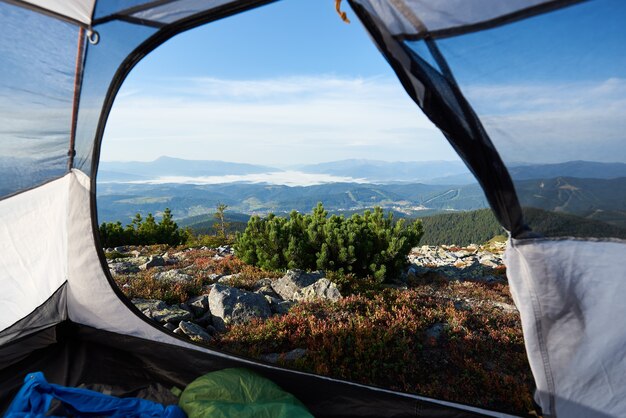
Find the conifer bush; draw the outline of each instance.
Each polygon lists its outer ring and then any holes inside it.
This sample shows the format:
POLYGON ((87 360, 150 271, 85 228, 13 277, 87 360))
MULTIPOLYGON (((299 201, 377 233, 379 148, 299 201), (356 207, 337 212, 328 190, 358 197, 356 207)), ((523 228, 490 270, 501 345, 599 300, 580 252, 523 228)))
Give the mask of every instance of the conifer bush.
POLYGON ((237 237, 235 248, 237 255, 245 262, 269 270, 278 270, 296 268, 307 270, 321 269, 363 277, 371 276, 380 281, 400 274, 407 261, 407 256, 411 248, 417 245, 423 233, 421 221, 406 222, 402 219, 395 221, 392 212, 385 216, 382 209, 378 207, 371 211, 365 211, 362 215, 355 214, 347 218, 342 215, 330 215, 319 202, 310 215, 294 211, 286 218, 270 214, 264 218, 257 216, 251 217, 244 232, 237 237))
POLYGON ((126 245, 151 245, 158 244, 177 245, 185 242, 188 238, 188 233, 179 229, 177 224, 173 221, 173 217, 170 209, 166 208, 163 213, 161 221, 157 223, 153 215, 149 213, 144 220, 138 212, 134 217, 132 222, 123 227, 121 222, 106 222, 101 224, 99 228, 100 239, 103 247, 112 247, 126 245))

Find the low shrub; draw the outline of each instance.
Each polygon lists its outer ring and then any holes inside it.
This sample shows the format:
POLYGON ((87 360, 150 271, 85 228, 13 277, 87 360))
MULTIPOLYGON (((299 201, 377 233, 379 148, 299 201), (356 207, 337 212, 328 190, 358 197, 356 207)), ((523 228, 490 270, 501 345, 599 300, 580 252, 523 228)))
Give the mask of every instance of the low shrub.
POLYGON ((238 236, 235 245, 236 252, 244 262, 270 270, 281 270, 295 268, 310 270, 319 269, 354 275, 361 278, 370 276, 379 281, 399 275, 407 261, 407 256, 411 249, 418 244, 423 232, 421 222, 415 221, 407 224, 403 219, 395 221, 391 212, 386 217, 381 208, 376 208, 372 211, 365 211, 363 215, 355 214, 348 218, 336 215, 329 216, 321 203, 310 213, 303 215, 294 210, 287 219, 271 214, 264 218, 253 216, 249 221, 244 233, 238 236))
POLYGON ((279 363, 299 370, 396 390, 524 415, 533 408, 532 397, 533 380, 526 358, 519 315, 478 301, 470 308, 460 308, 454 305, 458 298, 468 299, 479 295, 488 296, 491 300, 506 299, 507 288, 474 283, 460 285, 435 284, 405 291, 387 289, 373 296, 353 295, 336 302, 309 302, 296 305, 287 314, 232 327, 213 344, 222 349, 255 358, 271 353, 284 353, 297 348, 306 348, 306 355, 292 363, 279 363))

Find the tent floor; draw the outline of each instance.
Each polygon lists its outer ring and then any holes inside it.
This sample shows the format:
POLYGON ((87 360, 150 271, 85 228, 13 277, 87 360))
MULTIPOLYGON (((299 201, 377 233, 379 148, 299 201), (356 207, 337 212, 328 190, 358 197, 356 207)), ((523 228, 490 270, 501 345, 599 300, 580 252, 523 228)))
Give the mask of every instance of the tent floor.
POLYGON ((152 383, 159 383, 169 388, 173 386, 183 388, 194 379, 208 372, 229 367, 247 367, 272 380, 302 401, 315 416, 344 417, 474 417, 487 416, 464 410, 419 400, 411 397, 315 376, 297 373, 287 370, 248 364, 189 349, 99 330, 67 321, 6 345, 0 349, 0 413, 6 410, 16 392, 20 388, 27 373, 41 370, 49 382, 69 386, 77 386, 81 384, 104 384, 122 388, 129 393, 143 388, 152 383))

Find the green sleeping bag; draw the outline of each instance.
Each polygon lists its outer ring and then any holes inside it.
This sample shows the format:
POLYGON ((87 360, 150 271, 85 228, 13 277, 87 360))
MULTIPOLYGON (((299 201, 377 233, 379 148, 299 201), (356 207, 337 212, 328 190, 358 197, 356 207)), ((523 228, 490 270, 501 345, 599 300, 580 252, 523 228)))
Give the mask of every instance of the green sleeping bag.
POLYGON ((266 418, 289 417, 312 417, 304 405, 292 395, 286 392, 273 382, 249 370, 242 368, 230 368, 206 374, 191 382, 182 393, 179 400, 179 405, 190 418, 201 417, 221 418, 244 417, 266 418))

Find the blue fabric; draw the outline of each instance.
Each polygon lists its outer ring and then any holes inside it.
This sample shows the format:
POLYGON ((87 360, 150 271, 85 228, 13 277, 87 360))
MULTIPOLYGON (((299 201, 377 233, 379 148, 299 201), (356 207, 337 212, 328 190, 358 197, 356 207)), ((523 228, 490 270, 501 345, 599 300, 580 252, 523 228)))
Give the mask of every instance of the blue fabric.
POLYGON ((5 416, 12 418, 50 417, 47 412, 53 399, 61 401, 69 412, 75 417, 92 417, 97 416, 143 418, 186 418, 185 414, 178 406, 172 405, 167 407, 151 401, 137 398, 119 398, 84 389, 70 388, 48 383, 41 372, 35 372, 27 375, 24 384, 12 402, 5 416))

